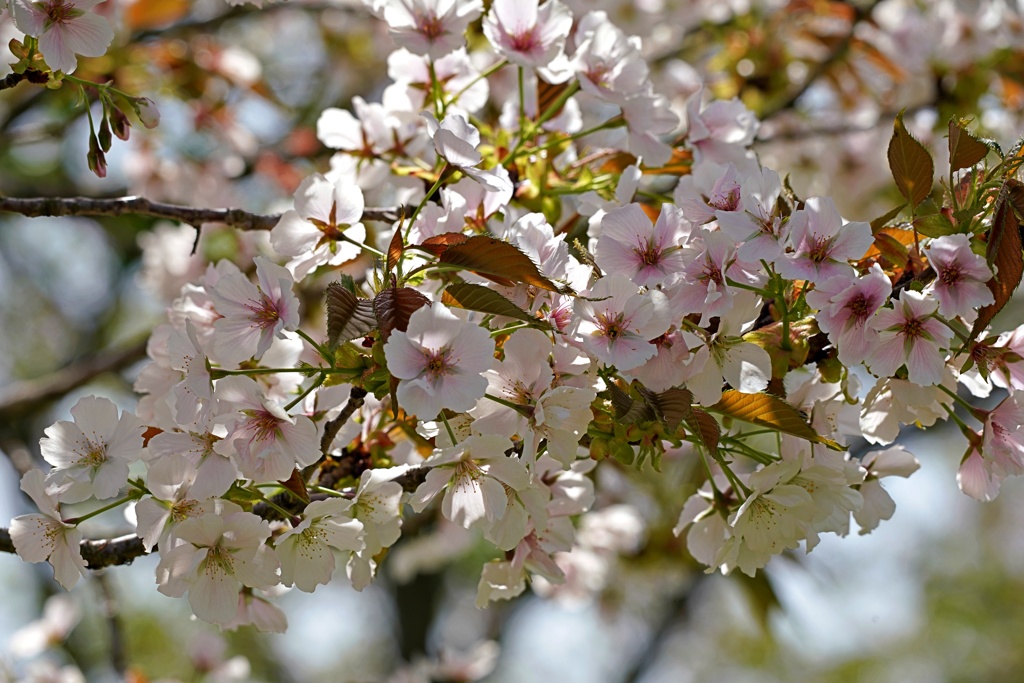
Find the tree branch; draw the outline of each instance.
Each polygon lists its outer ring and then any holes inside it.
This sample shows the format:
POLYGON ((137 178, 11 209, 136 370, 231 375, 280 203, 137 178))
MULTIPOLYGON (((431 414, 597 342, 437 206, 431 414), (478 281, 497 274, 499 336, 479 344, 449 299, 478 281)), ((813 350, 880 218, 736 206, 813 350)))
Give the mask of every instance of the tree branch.
MULTIPOLYGON (((146 554, 141 538, 132 534, 112 539, 90 540, 82 540, 81 545, 82 556, 90 569, 99 569, 110 566, 130 564, 136 558, 146 554)), ((0 552, 12 553, 16 552, 8 529, 0 527, 0 552)))
POLYGON ((1 79, 0 80, 0 90, 8 89, 14 87, 23 81, 26 81, 37 84, 44 84, 48 82, 49 76, 46 72, 42 72, 31 69, 28 69, 20 73, 12 73, 1 79))
POLYGON ((44 377, 14 383, 0 389, 0 422, 10 421, 33 410, 42 404, 60 397, 81 386, 100 375, 121 370, 144 358, 146 354, 146 341, 142 340, 128 347, 109 351, 86 359, 79 363, 73 364, 44 377))
MULTIPOLYGON (((260 215, 239 209, 204 209, 152 201, 142 197, 98 198, 75 197, 37 198, 16 198, 0 196, 0 211, 20 214, 27 217, 102 216, 140 215, 173 220, 194 226, 198 230, 205 223, 219 223, 241 230, 270 230, 279 222, 281 214, 260 215)), ((400 208, 366 208, 363 213, 363 220, 393 222, 399 220, 400 208)))

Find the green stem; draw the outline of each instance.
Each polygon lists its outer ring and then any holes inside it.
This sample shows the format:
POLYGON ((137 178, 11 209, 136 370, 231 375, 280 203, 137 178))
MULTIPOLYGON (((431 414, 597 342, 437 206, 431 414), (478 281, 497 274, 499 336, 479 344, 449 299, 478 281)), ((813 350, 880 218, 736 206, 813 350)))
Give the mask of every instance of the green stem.
POLYGON ((69 524, 77 525, 85 521, 102 513, 120 506, 126 503, 137 499, 141 496, 141 492, 133 492, 124 497, 98 509, 81 516, 64 520, 64 523, 69 524))
POLYGON ((967 413, 973 418, 984 424, 987 416, 988 412, 977 408, 958 395, 956 392, 941 384, 938 384, 937 387, 955 400, 957 404, 964 408, 967 413))
POLYGON ((301 329, 296 329, 295 332, 315 349, 320 356, 329 363, 333 363, 333 357, 330 353, 326 352, 322 346, 301 329))
POLYGON ((458 445, 458 440, 455 435, 455 433, 448 420, 443 410, 439 414, 447 432, 453 445, 458 445))
POLYGON ((480 81, 485 79, 492 75, 508 64, 507 59, 502 59, 485 70, 481 72, 458 91, 449 98, 447 102, 443 105, 445 110, 480 81))
POLYGON ((325 380, 327 375, 325 373, 321 373, 314 382, 293 400, 284 406, 284 411, 286 412, 290 411, 293 407, 299 403, 314 390, 320 386, 325 380))
POLYGON ((110 92, 130 100, 136 100, 140 98, 124 92, 114 87, 108 83, 98 83, 73 76, 64 73, 63 80, 74 83, 82 87, 88 87, 93 88, 100 92, 110 92))
POLYGON ((407 231, 404 237, 408 239, 408 232, 412 227, 417 216, 441 185, 445 177, 445 172, 449 167, 446 162, 438 174, 437 179, 420 202, 409 219, 407 231))
POLYGON ((350 243, 375 256, 382 259, 386 258, 386 254, 383 252, 366 244, 352 239, 342 234, 337 236, 338 240, 350 243))
POLYGON ((568 142, 572 142, 579 139, 603 130, 624 126, 624 120, 620 117, 613 117, 613 118, 593 127, 567 136, 554 138, 538 146, 522 149, 520 144, 510 153, 506 160, 518 158, 520 156, 530 154, 534 154, 568 142))
POLYGON ((284 519, 290 522, 295 516, 295 514, 286 510, 267 498, 260 491, 256 490, 251 492, 258 496, 259 499, 273 509, 283 516, 284 519))
POLYGON ((512 325, 492 331, 491 331, 490 335, 492 338, 505 334, 513 332, 517 330, 526 328, 531 326, 530 323, 522 322, 524 323, 512 325))

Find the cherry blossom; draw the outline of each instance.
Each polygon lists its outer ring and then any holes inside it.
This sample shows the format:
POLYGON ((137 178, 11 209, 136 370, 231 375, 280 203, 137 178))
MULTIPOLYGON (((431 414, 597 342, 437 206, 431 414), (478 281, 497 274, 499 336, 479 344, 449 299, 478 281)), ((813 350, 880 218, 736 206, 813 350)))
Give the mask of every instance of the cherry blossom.
POLYGON ((481 374, 493 365, 493 344, 486 330, 474 324, 462 321, 439 302, 427 307, 422 307, 412 314, 406 331, 393 331, 384 347, 389 370, 399 381, 396 395, 401 405, 422 420, 433 420, 443 408, 459 411, 470 410, 486 391, 487 379, 481 374))
POLYGON ((221 318, 214 323, 213 357, 222 364, 233 365, 253 357, 259 360, 270 347, 274 337, 297 327, 299 322, 298 301, 292 291, 293 279, 290 272, 262 257, 255 257, 256 269, 259 284, 254 284, 242 274, 233 274, 222 277, 208 292, 221 318))
POLYGON ((16 552, 24 561, 35 563, 48 561, 54 569, 54 579, 69 591, 86 572, 86 563, 82 557, 80 545, 83 536, 76 526, 64 522, 58 510, 58 499, 61 489, 48 489, 45 483, 45 475, 42 470, 32 469, 21 478, 21 490, 29 496, 43 514, 31 514, 15 517, 10 524, 10 535, 16 552))
POLYGON ((883 308, 876 313, 871 325, 879 334, 879 341, 871 350, 866 360, 872 372, 881 377, 890 376, 902 365, 906 364, 910 381, 920 385, 933 385, 941 382, 945 358, 944 350, 953 334, 949 328, 934 317, 938 303, 920 293, 904 290, 891 308, 883 308))
POLYGON ((296 278, 304 277, 315 268, 322 265, 340 265, 359 256, 362 251, 358 245, 366 240, 366 230, 361 221, 364 204, 361 189, 339 179, 332 181, 319 174, 315 174, 302 181, 294 193, 295 209, 286 211, 271 232, 271 244, 279 254, 293 257, 287 266, 296 278))
POLYGON ((275 542, 275 549, 281 564, 281 582, 286 585, 294 585, 302 591, 313 592, 317 585, 329 583, 335 567, 335 560, 332 549, 353 552, 359 552, 365 549, 365 543, 362 539, 363 523, 347 515, 350 505, 341 499, 329 499, 310 503, 303 512, 303 520, 299 525, 283 533, 275 542))
POLYGON ((415 54, 427 56, 435 60, 463 46, 465 41, 464 34, 469 24, 481 14, 483 6, 482 0, 363 0, 369 7, 389 25, 389 32, 395 43, 415 54))
POLYGON ((538 0, 495 0, 483 21, 483 32, 495 49, 511 61, 522 66, 531 67, 549 67, 561 55, 573 22, 571 11, 558 0, 548 0, 541 5, 538 0))
POLYGON ((796 211, 790 216, 791 240, 795 251, 784 255, 777 265, 779 273, 789 279, 801 279, 817 284, 835 276, 852 274, 853 270, 848 260, 862 258, 873 242, 870 225, 863 222, 843 223, 832 198, 813 197, 806 200, 804 209, 796 211))
POLYGON ((423 112, 422 116, 425 120, 437 154, 444 158, 447 162, 478 182, 491 192, 500 193, 506 203, 511 196, 512 184, 506 170, 500 166, 491 170, 477 168, 484 158, 477 149, 480 144, 480 132, 460 114, 449 114, 439 124, 430 112, 423 112))
POLYGON ((99 500, 112 498, 126 485, 129 474, 129 464, 142 458, 144 454, 142 441, 143 425, 134 414, 122 410, 119 418, 117 407, 108 399, 89 396, 79 400, 71 410, 75 422, 59 421, 45 430, 46 437, 40 440, 40 447, 43 458, 54 467, 46 478, 48 486, 61 487, 60 500, 69 503, 80 502, 94 495, 99 500))
POLYGON ((642 294, 637 292, 637 286, 621 275, 609 275, 596 282, 586 297, 577 300, 576 312, 580 319, 578 334, 582 337, 584 348, 601 362, 621 370, 629 370, 642 364, 655 354, 656 350, 649 342, 665 333, 669 325, 667 299, 661 291, 650 291, 642 294))
POLYGON ((837 347, 839 360, 847 365, 854 365, 865 360, 879 339, 877 330, 868 324, 874 315, 889 298, 892 292, 891 283, 878 264, 873 264, 868 273, 858 278, 840 275, 829 279, 807 294, 807 302, 819 310, 816 320, 820 330, 827 333, 832 344, 837 347))
POLYGON ((661 284, 682 270, 685 263, 680 245, 689 232, 689 226, 678 209, 668 204, 664 205, 654 226, 639 204, 630 204, 606 213, 601 220, 601 234, 596 245, 595 260, 604 272, 621 274, 640 286, 649 287, 661 284))
POLYGON ((973 320, 979 308, 994 303, 994 296, 985 284, 993 277, 984 257, 976 254, 971 250, 969 235, 956 234, 937 237, 924 249, 930 264, 936 272, 936 278, 933 284, 933 291, 939 303, 938 308, 940 315, 950 318, 958 316, 973 320))
POLYGON ((77 54, 92 57, 103 56, 115 35, 107 20, 89 11, 104 0, 13 0, 12 7, 15 22, 20 30, 39 39, 39 47, 49 66, 55 70, 71 74, 77 67, 77 54))
POLYGON ((268 588, 278 583, 278 561, 271 549, 264 544, 271 532, 266 521, 229 503, 221 502, 216 509, 201 516, 185 520, 176 529, 180 544, 163 553, 157 571, 158 591, 171 597, 182 597, 187 591, 190 606, 198 618, 215 624, 228 624, 234 619, 238 609, 239 590, 243 587, 268 588))

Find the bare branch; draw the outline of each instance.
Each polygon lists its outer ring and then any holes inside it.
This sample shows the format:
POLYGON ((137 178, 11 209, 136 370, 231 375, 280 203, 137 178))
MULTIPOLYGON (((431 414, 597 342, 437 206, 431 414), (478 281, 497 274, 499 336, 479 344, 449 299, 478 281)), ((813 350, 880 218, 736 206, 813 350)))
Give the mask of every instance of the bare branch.
POLYGON ((358 409, 362 407, 367 391, 359 387, 352 386, 348 400, 337 417, 327 422, 325 425, 324 433, 321 440, 321 451, 325 457, 333 444, 335 438, 340 430, 344 425, 358 409))
MULTIPOLYGON (((152 201, 142 197, 98 198, 77 197, 69 198, 13 198, 0 196, 0 211, 15 213, 28 217, 101 216, 140 215, 169 219, 192 225, 198 229, 205 223, 218 223, 242 230, 271 230, 281 218, 280 214, 261 215, 238 209, 204 209, 152 201)), ((362 220, 393 222, 399 220, 400 208, 368 208, 364 210, 362 220)))
POLYGON ((105 352, 64 368, 44 377, 14 383, 0 389, 0 422, 7 421, 31 411, 46 402, 62 396, 100 375, 121 370, 144 358, 146 353, 146 341, 144 340, 124 348, 105 352))
POLYGON ((31 69, 28 69, 20 73, 15 72, 8 75, 0 80, 0 90, 8 89, 14 87, 23 81, 26 81, 37 84, 46 84, 50 76, 46 72, 42 72, 31 69))
MULTIPOLYGON (((132 534, 112 539, 90 540, 82 540, 81 545, 82 556, 90 569, 99 569, 109 566, 130 564, 138 557, 147 554, 143 545, 142 539, 132 534)), ((0 552, 12 553, 16 552, 8 529, 0 527, 0 552)))

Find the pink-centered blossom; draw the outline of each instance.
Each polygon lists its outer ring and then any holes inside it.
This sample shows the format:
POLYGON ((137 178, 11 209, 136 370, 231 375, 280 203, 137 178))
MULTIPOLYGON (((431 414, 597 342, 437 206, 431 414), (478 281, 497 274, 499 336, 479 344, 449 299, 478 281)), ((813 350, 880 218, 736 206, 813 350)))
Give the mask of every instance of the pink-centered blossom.
POLYGON ((759 263, 762 259, 773 264, 782 253, 790 232, 790 223, 781 216, 778 205, 782 187, 779 175, 771 169, 762 168, 752 174, 743 177, 740 186, 740 205, 733 210, 716 208, 715 215, 720 229, 739 243, 737 254, 742 260, 752 263, 759 263))
POLYGON ((426 120, 428 131, 433 141, 435 151, 451 165, 457 168, 490 191, 500 193, 504 199, 502 204, 507 203, 511 197, 513 188, 508 172, 501 166, 491 169, 477 168, 484 159, 478 150, 481 140, 478 129, 460 114, 449 114, 439 124, 433 115, 428 112, 424 112, 420 115, 426 120))
POLYGON ((873 373, 880 377, 892 376, 901 365, 906 365, 910 382, 923 386, 939 384, 942 380, 946 349, 953 332, 934 316, 937 306, 936 301, 920 293, 905 289, 891 308, 884 308, 878 311, 869 325, 879 333, 878 341, 870 351, 866 359, 867 364, 873 373))
POLYGON ((92 57, 103 56, 113 38, 114 32, 108 22, 100 16, 88 11, 104 0, 15 0, 11 3, 16 26, 28 35, 38 37, 40 50, 51 70, 72 73, 77 67, 77 54, 92 57))
POLYGON ((680 244, 689 233, 689 225, 676 207, 666 203, 662 207, 658 220, 653 224, 639 204, 631 204, 608 212, 601 218, 601 233, 595 248, 595 259, 599 267, 606 273, 624 276, 642 287, 654 287, 676 277, 685 265, 680 244))
POLYGON ((298 279, 302 278, 321 265, 340 265, 358 257, 362 251, 359 244, 366 240, 366 230, 361 221, 364 205, 363 195, 359 187, 341 179, 331 180, 320 174, 315 174, 304 179, 294 193, 295 209, 286 211, 270 233, 271 243, 275 251, 282 255, 293 257, 286 266, 298 279))
POLYGON ((576 313, 580 319, 578 330, 585 350, 604 364, 625 371, 641 365, 654 355, 657 349, 649 342, 665 333, 670 325, 667 296, 656 289, 639 294, 637 285, 621 275, 611 274, 597 281, 587 295, 576 300, 576 313))
POLYGON ((572 14, 567 6, 557 0, 549 0, 540 6, 538 0, 494 0, 490 11, 483 20, 483 32, 494 48, 512 62, 521 66, 537 68, 547 67, 563 54, 564 45, 573 24, 572 14))
POLYGON ((219 380, 216 390, 217 398, 233 407, 235 414, 224 417, 232 424, 226 437, 214 445, 214 450, 223 455, 230 456, 244 476, 259 483, 287 480, 297 465, 305 467, 319 460, 320 453, 316 427, 306 415, 290 416, 277 403, 267 399, 257 383, 253 379, 243 376, 231 376, 219 380))
POLYGON ((400 381, 397 390, 398 403, 421 420, 432 420, 445 408, 461 412, 471 409, 484 394, 488 383, 483 373, 492 366, 494 345, 487 330, 475 324, 462 321, 441 304, 436 302, 431 306, 421 308, 412 314, 406 331, 393 331, 384 347, 389 372, 400 381))
POLYGON ((870 226, 864 222, 852 222, 844 224, 833 200, 827 197, 812 197, 806 201, 804 209, 795 211, 790 217, 791 237, 794 252, 785 254, 777 263, 778 272, 787 279, 802 280, 817 284, 835 276, 851 274, 853 270, 849 261, 862 258, 870 247, 873 240, 870 226))
POLYGON ((481 14, 483 6, 482 0, 369 0, 365 3, 388 24, 390 35, 396 44, 418 55, 426 55, 435 60, 465 45, 464 34, 469 24, 481 14))
POLYGON ((868 273, 856 279, 842 275, 828 279, 806 295, 807 303, 818 310, 816 318, 819 329, 827 334, 831 343, 837 347, 839 360, 844 364, 850 366, 863 362, 871 351, 878 339, 878 332, 868 324, 874 315, 889 298, 892 292, 891 282, 878 264, 873 264, 868 273))
POLYGON ((286 330, 295 330, 299 322, 298 300, 292 290, 294 282, 291 272, 263 257, 255 257, 258 284, 253 284, 243 273, 223 276, 208 292, 221 318, 214 322, 213 358, 222 364, 235 365, 254 356, 258 361, 269 348, 275 336, 281 335, 286 330))
POLYGON ((609 20, 606 12, 596 11, 585 15, 579 20, 575 36, 578 47, 572 59, 572 65, 577 75, 582 90, 605 101, 620 105, 630 96, 640 93, 648 79, 648 66, 641 53, 641 46, 639 37, 628 37, 609 20))
POLYGON ((933 292, 939 303, 938 308, 940 315, 950 318, 957 316, 973 319, 979 308, 994 303, 994 297, 986 284, 993 276, 984 257, 973 253, 968 234, 944 235, 933 240, 924 250, 930 264, 937 274, 933 284, 933 292))

